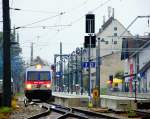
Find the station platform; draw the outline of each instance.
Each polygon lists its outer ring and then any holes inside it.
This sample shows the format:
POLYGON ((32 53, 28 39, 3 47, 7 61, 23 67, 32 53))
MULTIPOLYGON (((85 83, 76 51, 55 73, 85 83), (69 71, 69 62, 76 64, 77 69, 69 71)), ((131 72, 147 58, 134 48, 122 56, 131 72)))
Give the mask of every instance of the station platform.
POLYGON ((101 102, 101 107, 108 107, 110 109, 117 111, 127 111, 130 106, 132 109, 136 109, 138 108, 137 105, 139 103, 145 103, 150 102, 150 100, 142 98, 136 98, 137 102, 136 104, 135 102, 135 98, 131 97, 127 97, 123 96, 125 97, 121 96, 123 97, 118 96, 106 95, 102 95, 100 96, 101 102))
POLYGON ((55 103, 60 104, 65 106, 78 107, 78 106, 83 107, 87 107, 89 96, 87 94, 79 95, 81 94, 76 94, 75 92, 71 94, 72 93, 57 92, 53 92, 52 94, 55 98, 55 103))
MULTIPOLYGON (((120 96, 104 95, 100 95, 100 101, 99 103, 101 107, 111 109, 117 111, 127 111, 127 110, 129 106, 133 108, 133 109, 137 109, 137 103, 140 103, 145 103, 150 102, 150 100, 148 99, 141 98, 137 98, 136 97, 137 102, 136 104, 134 101, 135 101, 135 98, 131 97, 120 96)), ((59 92, 53 92, 52 94, 55 98, 55 103, 60 104, 65 106, 78 107, 87 107, 88 105, 89 99, 90 97, 86 94, 82 94, 84 95, 77 94, 74 92, 73 94, 69 93, 59 92)))

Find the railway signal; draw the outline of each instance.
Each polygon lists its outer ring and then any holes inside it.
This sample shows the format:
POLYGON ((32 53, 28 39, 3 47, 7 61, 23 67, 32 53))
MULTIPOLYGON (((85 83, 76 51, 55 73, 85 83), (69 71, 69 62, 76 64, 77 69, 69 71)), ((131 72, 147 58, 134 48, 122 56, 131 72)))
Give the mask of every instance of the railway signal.
POLYGON ((93 14, 87 14, 86 17, 86 33, 95 33, 95 15, 93 14))
POLYGON ((93 36, 85 36, 84 39, 84 48, 89 48, 91 43, 91 48, 95 48, 96 46, 96 36, 95 35, 93 36), (90 40, 91 40, 91 41, 90 42, 90 40))

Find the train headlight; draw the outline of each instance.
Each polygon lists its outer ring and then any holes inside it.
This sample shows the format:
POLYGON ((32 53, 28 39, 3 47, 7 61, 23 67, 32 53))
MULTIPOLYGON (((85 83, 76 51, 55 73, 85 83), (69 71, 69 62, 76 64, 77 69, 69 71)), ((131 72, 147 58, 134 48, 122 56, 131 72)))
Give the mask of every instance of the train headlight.
POLYGON ((42 65, 41 64, 37 64, 36 67, 36 69, 41 69, 42 67, 42 65))
POLYGON ((32 87, 32 85, 31 84, 27 84, 26 87, 29 91, 32 87))
POLYGON ((49 88, 52 86, 50 84, 46 84, 46 87, 49 88))

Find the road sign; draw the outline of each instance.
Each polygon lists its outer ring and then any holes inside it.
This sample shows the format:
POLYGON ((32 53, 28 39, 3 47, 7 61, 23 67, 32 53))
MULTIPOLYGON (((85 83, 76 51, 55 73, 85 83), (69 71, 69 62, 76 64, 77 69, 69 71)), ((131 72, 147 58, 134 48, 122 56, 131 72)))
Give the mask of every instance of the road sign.
MULTIPOLYGON (((89 66, 89 62, 82 62, 82 67, 84 68, 88 68, 89 66)), ((90 66, 93 68, 97 67, 96 66, 96 62, 90 62, 90 66)))
POLYGON ((93 68, 96 67, 96 62, 90 62, 92 68, 93 66, 93 68))
POLYGON ((56 72, 56 77, 59 78, 62 76, 62 72, 56 72))
POLYGON ((97 88, 94 88, 93 91, 93 98, 96 99, 99 97, 99 92, 97 88))

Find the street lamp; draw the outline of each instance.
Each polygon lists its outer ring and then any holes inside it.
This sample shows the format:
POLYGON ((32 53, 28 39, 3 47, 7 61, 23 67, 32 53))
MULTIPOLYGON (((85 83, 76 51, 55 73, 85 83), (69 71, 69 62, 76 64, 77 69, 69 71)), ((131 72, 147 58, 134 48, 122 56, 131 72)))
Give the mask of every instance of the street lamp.
POLYGON ((71 85, 71 93, 73 93, 73 88, 74 80, 73 69, 74 65, 73 67, 74 59, 73 57, 75 56, 75 52, 74 50, 71 54, 71 81, 70 79, 71 85))
POLYGON ((80 84, 81 90, 80 91, 82 92, 80 92, 82 96, 83 92, 83 87, 84 89, 83 84, 83 68, 82 64, 83 60, 83 56, 86 52, 86 49, 85 49, 81 47, 80 50, 80 66, 81 70, 80 68, 81 75, 81 79, 80 82, 81 80, 80 84))

